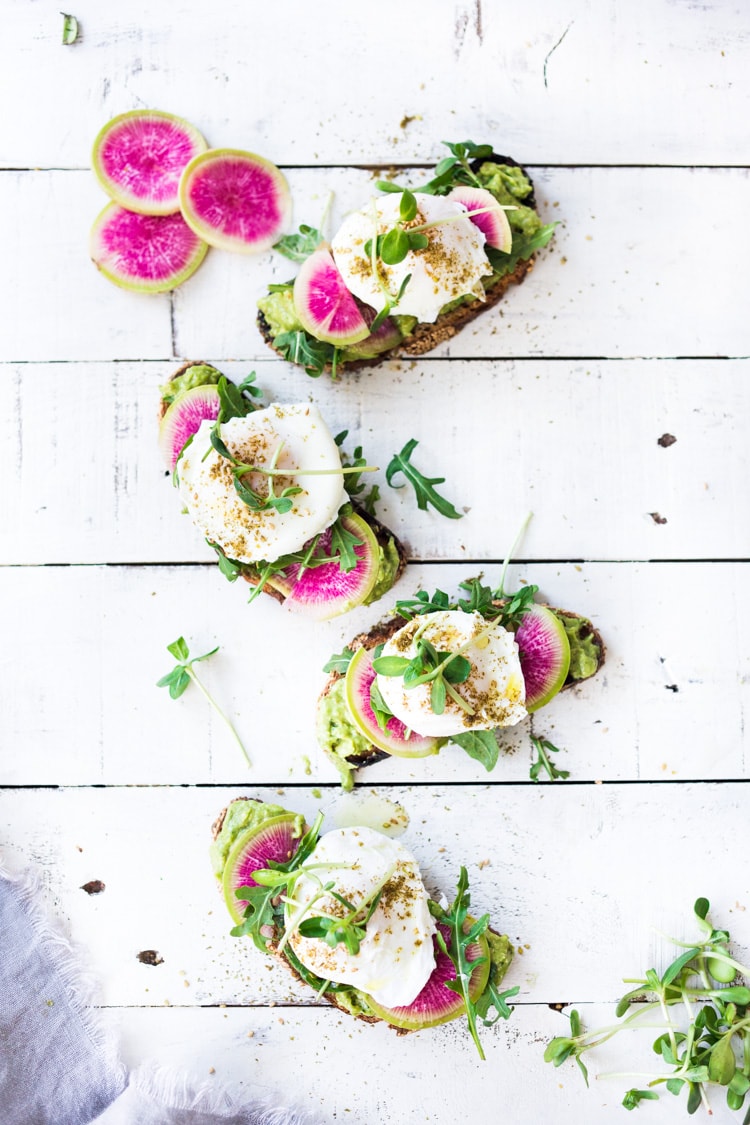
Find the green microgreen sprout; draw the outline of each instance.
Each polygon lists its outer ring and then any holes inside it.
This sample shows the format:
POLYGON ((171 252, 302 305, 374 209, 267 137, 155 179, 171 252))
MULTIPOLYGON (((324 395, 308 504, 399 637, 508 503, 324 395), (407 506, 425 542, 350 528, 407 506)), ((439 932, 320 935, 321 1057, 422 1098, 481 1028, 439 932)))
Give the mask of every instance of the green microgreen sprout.
MULTIPOLYGON (((583 1030, 578 1012, 570 1012, 570 1035, 554 1037, 545 1049, 544 1059, 557 1067, 572 1056, 588 1078, 581 1055, 623 1031, 657 1027, 661 1033, 653 1043, 653 1050, 670 1069, 660 1072, 602 1074, 597 1077, 647 1079, 647 1089, 629 1089, 622 1103, 627 1109, 634 1109, 641 1100, 657 1098, 653 1088, 664 1084, 668 1092, 676 1095, 686 1089, 688 1114, 694 1113, 701 1105, 711 1114, 707 1087, 712 1083, 725 1088, 729 1109, 741 1109, 750 1088, 750 987, 731 983, 739 976, 750 976, 750 969, 733 958, 728 949, 729 932, 714 927, 708 918, 709 901, 699 897, 693 908, 701 937, 692 944, 669 938, 682 951, 660 975, 652 968, 641 978, 625 978, 624 983, 632 986, 615 1007, 619 1022, 594 1031, 583 1030), (643 1018, 658 1012, 664 1021, 654 1025, 643 1018), (685 1012, 683 1019, 674 1019, 681 1009, 685 1012), (632 1004, 639 1006, 629 1013, 632 1004)), ((742 1124, 750 1121, 749 1109, 742 1124)))
POLYGON ((414 489, 419 510, 427 510, 430 504, 440 513, 447 518, 456 519, 462 518, 462 514, 457 512, 453 504, 439 494, 433 486, 444 483, 445 478, 428 478, 412 464, 410 458, 419 441, 413 438, 407 442, 399 453, 393 456, 385 471, 387 483, 394 488, 401 488, 405 485, 393 484, 393 478, 400 473, 404 475, 405 479, 414 489))
POLYGON ((459 647, 455 652, 438 651, 422 633, 429 623, 425 622, 414 635, 413 642, 416 651, 413 658, 377 655, 373 660, 373 668, 376 674, 388 677, 402 677, 404 690, 410 690, 424 684, 430 683, 430 705, 434 715, 444 714, 447 697, 469 716, 474 715, 474 709, 455 689, 454 685, 463 683, 469 678, 471 671, 471 662, 461 654, 489 633, 490 629, 484 630, 459 647))
POLYGON ((73 45, 77 40, 79 36, 79 23, 76 17, 70 14, 61 12, 63 18, 62 45, 73 45))
POLYGON ((172 671, 157 681, 158 687, 168 687, 171 699, 178 699, 185 691, 191 682, 197 686, 213 708, 227 726, 242 752, 248 765, 252 765, 249 755, 234 726, 204 685, 192 666, 209 658, 219 650, 219 646, 200 656, 190 657, 189 648, 184 638, 180 636, 177 640, 167 646, 167 651, 179 661, 172 671))
POLYGON ((531 735, 531 741, 537 756, 530 766, 529 775, 531 780, 538 782, 540 774, 543 769, 550 780, 566 780, 570 775, 569 771, 559 769, 550 759, 550 753, 559 753, 559 749, 548 740, 531 735))

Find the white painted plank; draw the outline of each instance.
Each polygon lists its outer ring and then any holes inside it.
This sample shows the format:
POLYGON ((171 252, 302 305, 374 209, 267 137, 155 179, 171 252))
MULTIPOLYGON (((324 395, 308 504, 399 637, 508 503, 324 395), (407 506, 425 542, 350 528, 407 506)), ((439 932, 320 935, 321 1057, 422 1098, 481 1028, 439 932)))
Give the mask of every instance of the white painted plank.
MULTIPOLYGON (((750 332, 741 299, 750 282, 750 233, 736 221, 748 198, 748 171, 711 169, 535 168, 530 170, 537 189, 539 210, 546 222, 561 221, 554 239, 521 287, 513 287, 500 304, 430 355, 457 358, 545 356, 618 357, 743 356, 750 354, 750 332)), ((270 280, 280 282, 296 275, 295 265, 272 254, 272 278, 266 261, 250 265, 215 254, 175 299, 177 352, 188 356, 207 353, 217 357, 251 357, 266 354, 253 322, 253 305, 270 280)), ((371 173, 321 169, 290 175, 297 222, 318 223, 330 191, 336 193, 330 231, 336 231, 340 215, 362 206, 373 193, 371 173)), ((405 171, 403 182, 419 182, 405 171)))
MULTIPOLYGON (((176 1071, 188 1071, 194 1078, 231 1086, 249 1100, 267 1098, 277 1105, 309 1108, 316 1122, 356 1121, 358 1125, 442 1125, 450 1120, 496 1125, 499 1119, 517 1125, 536 1125, 541 1121, 623 1125, 622 1095, 638 1080, 596 1077, 624 1069, 655 1071, 658 1067, 649 1043, 659 1032, 623 1035, 585 1056, 592 1084, 588 1091, 573 1061, 556 1070, 541 1060, 546 1042, 568 1029, 567 1013, 554 1012, 546 1005, 518 1004, 510 1021, 483 1032, 487 1063, 478 1060, 472 1044, 451 1024, 397 1039, 383 1027, 365 1027, 331 1010, 284 1009, 283 1013, 252 1009, 126 1009, 120 1013, 125 1060, 132 1066, 156 1060, 176 1071)), ((685 1125, 685 1098, 662 1092, 659 1104, 640 1110, 660 1125, 685 1125)), ((585 1004, 578 1007, 586 1027, 601 1027, 612 1021, 613 1005, 585 1004)), ((713 1125, 736 1125, 737 1115, 728 1110, 723 1093, 712 1096, 713 1125)))
MULTIPOLYGON (((503 558, 528 510, 536 513, 520 551, 524 558, 652 559, 746 557, 750 551, 750 510, 743 497, 750 467, 745 432, 750 406, 748 361, 574 362, 423 362, 412 371, 365 373, 336 385, 329 380, 312 381, 299 371, 270 360, 254 365, 269 400, 299 401, 313 395, 334 433, 349 428, 348 451, 361 442, 371 464, 380 465, 381 517, 405 542, 412 557, 429 560, 503 558), (411 436, 420 440, 413 462, 426 473, 447 478, 441 490, 465 514, 459 522, 417 509, 413 491, 387 488, 383 469, 411 436), (666 449, 657 442, 667 432, 678 440, 666 449)), ((6 517, 0 528, 0 557, 5 563, 210 561, 214 556, 188 518, 167 476, 157 447, 158 385, 168 378, 175 364, 67 364, 0 366, 0 478, 6 483, 6 517)), ((222 364, 229 377, 242 378, 249 364, 222 364)))
POLYGON ((432 0, 426 28, 422 12, 393 0, 380 0, 377 20, 366 7, 328 0, 323 21, 317 8, 288 0, 247 10, 222 0, 212 6, 210 18, 198 0, 180 0, 167 10, 136 0, 123 0, 115 6, 80 0, 77 7, 82 39, 72 47, 61 46, 62 22, 57 9, 13 0, 6 13, 6 51, 0 95, 9 106, 34 72, 39 94, 6 120, 1 158, 4 166, 85 166, 95 134, 110 115, 143 105, 183 114, 203 130, 211 144, 245 147, 285 163, 370 163, 427 161, 436 156, 441 138, 501 136, 528 161, 563 163, 747 163, 747 20, 740 6, 725 0, 690 5, 662 0, 635 0, 631 3, 537 0, 520 8, 474 0, 432 0))
MULTIPOLYGON (((748 356, 750 333, 740 300, 748 285, 750 234, 737 220, 747 199, 747 170, 695 169, 533 168, 544 219, 561 221, 555 240, 522 286, 513 288, 498 308, 481 317, 433 355, 454 358, 564 356, 601 357, 748 356)), ((295 275, 295 266, 274 252, 254 257, 211 251, 195 276, 174 294, 174 345, 170 325, 170 297, 129 294, 99 276, 88 258, 88 231, 105 200, 90 172, 19 172, 0 174, 0 233, 17 268, 2 273, 0 295, 5 313, 0 360, 165 359, 172 355, 262 359, 270 355, 255 326, 255 303, 269 284, 295 275)), ((319 223, 330 191, 335 193, 331 232, 346 211, 363 205, 373 191, 371 172, 327 168, 289 171, 297 222, 319 223)), ((400 368, 389 363, 378 378, 391 379, 400 368)))
POLYGON ((22 360, 88 358, 136 358, 171 354, 170 295, 163 294, 143 296, 116 287, 98 274, 89 257, 89 230, 107 201, 89 174, 77 172, 10 172, 0 174, 0 238, 6 262, 13 265, 0 273, 0 303, 3 309, 2 356, 22 360))
MULTIPOLYGON (((468 870, 474 908, 489 915, 520 949, 506 978, 508 987, 519 984, 521 1003, 616 1002, 623 991, 622 979, 669 963, 676 954, 654 927, 683 941, 695 936, 691 909, 697 896, 709 896, 714 917, 731 931, 740 961, 750 953, 750 885, 734 864, 726 863, 726 822, 734 823, 740 848, 746 844, 746 784, 703 784, 540 787, 426 786, 398 789, 397 798, 411 819, 401 841, 414 852, 430 893, 452 895, 462 863, 468 870), (690 868, 665 862, 663 857, 690 849, 690 868)), ((227 801, 238 795, 255 795, 303 813, 309 821, 321 807, 331 828, 345 798, 328 790, 320 800, 307 788, 108 788, 101 790, 42 790, 0 794, 0 833, 4 861, 14 872, 29 864, 40 871, 40 898, 59 917, 67 932, 88 950, 88 965, 102 983, 104 1004, 119 1006, 274 1005, 319 1005, 314 993, 247 940, 230 937, 231 921, 207 860, 211 824, 227 801), (159 951, 164 964, 144 966, 135 955, 145 948, 159 951), (81 886, 94 878, 105 882, 105 892, 89 896, 81 886)))
MULTIPOLYGON (((255 784, 336 783, 336 773, 317 747, 313 725, 316 698, 326 679, 321 669, 328 657, 383 614, 376 605, 322 625, 290 616, 268 598, 246 608, 242 590, 225 583, 213 568, 61 568, 4 568, 0 574, 0 618, 12 642, 0 651, 0 676, 6 699, 0 718, 5 755, 0 770, 3 784, 135 784, 250 781, 255 784), (199 668, 218 701, 235 722, 251 754, 253 769, 248 771, 238 749, 197 691, 191 690, 176 702, 154 684, 173 664, 164 647, 183 632, 197 654, 221 644, 221 652, 199 668)), ((533 718, 533 729, 562 748, 561 763, 577 780, 741 778, 749 776, 745 717, 750 679, 746 639, 750 625, 750 601, 744 564, 529 564, 510 571, 513 586, 519 575, 538 584, 545 601, 590 615, 604 637, 609 654, 602 674, 561 696, 533 718)), ((530 724, 525 723, 506 735, 509 750, 491 775, 454 747, 417 762, 389 759, 361 773, 362 784, 461 781, 528 781, 530 724)), ((475 570, 457 566, 411 566, 399 585, 400 596, 410 596, 420 585, 452 591, 475 570)))

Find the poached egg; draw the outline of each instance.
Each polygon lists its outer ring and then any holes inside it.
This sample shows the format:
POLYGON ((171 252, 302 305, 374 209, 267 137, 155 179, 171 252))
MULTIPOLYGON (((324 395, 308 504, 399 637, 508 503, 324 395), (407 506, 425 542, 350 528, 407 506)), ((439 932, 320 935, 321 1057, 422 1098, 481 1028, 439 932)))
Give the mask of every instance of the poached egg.
POLYGON ((292 508, 281 514, 273 507, 251 510, 235 490, 231 463, 211 446, 212 420, 204 420, 177 462, 179 492, 194 523, 208 540, 219 545, 229 559, 250 564, 273 560, 302 548, 311 538, 331 525, 348 497, 344 487, 339 450, 317 407, 308 403, 286 405, 272 404, 264 409, 253 411, 243 418, 234 418, 220 426, 220 437, 235 459, 252 467, 284 469, 283 475, 271 478, 259 472, 248 472, 241 480, 263 498, 267 495, 271 479, 277 496, 287 487, 296 486, 303 490, 292 497, 292 508), (326 475, 294 475, 297 470, 334 470, 326 475))
MULTIPOLYGON (((332 948, 323 939, 304 937, 295 929, 288 941, 299 960, 323 980, 352 985, 386 1007, 407 1006, 417 997, 431 975, 435 965, 432 936, 437 928, 428 908, 428 897, 415 858, 402 844, 368 827, 360 826, 334 830, 323 835, 306 863, 325 865, 300 876, 293 889, 294 905, 287 905, 287 926, 293 928, 323 884, 334 880, 336 892, 357 907, 369 902, 382 886, 381 898, 367 925, 358 953, 353 956, 342 942, 332 948)), ((328 893, 316 902, 306 917, 322 914, 342 917, 349 911, 328 893)))
POLYGON ((447 610, 416 616, 384 644, 382 656, 399 656, 411 659, 417 655, 416 636, 423 636, 440 652, 459 653, 470 662, 471 670, 466 681, 452 686, 469 708, 465 710, 448 695, 443 714, 433 713, 430 699, 431 682, 405 688, 402 676, 377 675, 377 684, 388 709, 409 728, 422 735, 448 737, 470 730, 486 730, 514 725, 527 716, 525 704, 525 685, 517 646, 513 634, 500 625, 488 622, 477 612, 467 613, 461 610, 447 610))
MULTIPOLYGON (((389 292, 395 297, 406 276, 411 275, 401 299, 392 309, 393 314, 415 316, 419 322, 434 322, 443 306, 454 299, 470 294, 483 300, 485 296, 481 278, 492 272, 484 249, 485 235, 467 215, 467 208, 461 203, 441 197, 416 193, 418 208, 416 217, 403 226, 407 231, 429 223, 438 223, 421 232, 428 238, 427 248, 409 251, 403 261, 395 265, 387 265, 378 259, 380 277, 389 292)), ((401 194, 392 193, 375 200, 368 206, 347 216, 331 243, 334 260, 348 289, 362 301, 379 311, 385 306, 386 299, 377 277, 373 275, 371 258, 364 252, 367 241, 390 230, 399 222, 401 194)))

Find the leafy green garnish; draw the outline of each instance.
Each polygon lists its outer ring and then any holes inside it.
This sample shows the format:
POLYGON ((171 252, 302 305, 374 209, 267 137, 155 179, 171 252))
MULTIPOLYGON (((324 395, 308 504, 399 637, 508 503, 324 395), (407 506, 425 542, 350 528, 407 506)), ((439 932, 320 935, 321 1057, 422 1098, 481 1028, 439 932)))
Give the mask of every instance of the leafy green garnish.
POLYGON ((449 741, 459 746, 472 758, 480 762, 488 772, 495 768, 499 755, 499 747, 495 733, 487 730, 471 730, 450 736, 449 741))
POLYGON ((549 243, 558 224, 554 222, 543 226, 534 235, 526 235, 521 232, 514 230, 511 251, 507 253, 488 246, 484 248, 491 265, 496 273, 507 273, 512 271, 520 260, 526 260, 549 243))
POLYGON ((393 478, 401 472, 415 490, 418 508, 425 511, 430 504, 443 516, 453 519, 462 518, 451 503, 437 493, 433 485, 444 483, 445 478, 426 478, 410 461, 411 455, 418 444, 417 440, 412 438, 407 442, 399 453, 394 455, 385 471, 387 483, 394 488, 400 488, 405 486, 393 484, 393 478))
MULTIPOLYGON (((646 1091, 634 1088, 626 1092, 622 1105, 631 1110, 642 1100, 658 1098, 652 1088, 663 1084, 672 1095, 687 1090, 687 1111, 691 1115, 702 1103, 710 1113, 708 1087, 711 1082, 725 1088, 728 1108, 741 1110, 750 1087, 750 988, 743 985, 716 987, 734 980, 737 974, 750 975, 750 969, 736 961, 728 951, 729 932, 714 928, 707 917, 709 902, 700 897, 693 908, 702 939, 684 949, 685 943, 670 938, 682 950, 659 976, 652 967, 640 978, 628 978, 626 983, 632 986, 617 1004, 616 1015, 620 1022, 595 1031, 583 1030, 578 1012, 570 1012, 570 1035, 553 1038, 545 1049, 544 1059, 558 1066, 571 1056, 588 1077, 581 1055, 627 1028, 654 1027, 643 1020, 660 1012, 665 1030, 653 1042, 653 1051, 670 1069, 655 1075, 650 1072, 609 1076, 649 1079, 646 1091), (682 1025, 675 1022, 672 1015, 674 1010, 687 1013, 682 1025), (629 1013, 632 1003, 639 1006, 629 1013)), ((745 1125, 750 1121, 750 1110, 744 1118, 745 1125)))
POLYGON ((445 982, 445 986, 463 998, 470 1032, 481 1059, 486 1060, 479 1038, 477 1027, 477 1006, 470 993, 470 982, 473 971, 487 959, 483 956, 469 960, 468 949, 488 929, 490 915, 486 914, 473 923, 468 920, 470 900, 466 867, 461 867, 455 900, 449 909, 445 910, 438 903, 429 902, 429 908, 438 925, 447 927, 449 931, 449 943, 438 928, 436 936, 439 947, 450 959, 456 971, 455 979, 445 982))
POLYGON ((354 655, 354 651, 347 646, 343 649, 342 653, 332 655, 323 667, 323 671, 329 673, 334 672, 345 673, 354 655))
POLYGON ((437 590, 431 595, 423 590, 418 591, 414 598, 396 601, 396 613, 409 620, 418 615, 427 614, 443 610, 461 610, 468 613, 478 611, 486 620, 495 622, 512 631, 516 630, 524 614, 533 603, 538 587, 532 584, 521 587, 517 593, 506 597, 501 588, 494 589, 482 583, 478 577, 460 583, 460 587, 468 596, 453 601, 442 590, 437 590))
POLYGON ((284 236, 274 244, 273 248, 290 260, 300 262, 306 260, 318 247, 323 240, 321 232, 317 229, 302 223, 299 227, 299 233, 284 236))
POLYGON ((385 656, 379 655, 373 659, 373 668, 376 674, 388 677, 402 677, 405 691, 430 683, 430 705, 434 714, 439 715, 444 713, 448 697, 467 714, 473 714, 472 706, 455 690, 454 685, 465 682, 471 673, 471 663, 461 654, 478 638, 473 638, 455 652, 439 651, 418 631, 414 636, 415 655, 411 658, 394 655, 385 656))
POLYGON ((303 367, 310 376, 319 377, 328 365, 333 363, 335 357, 336 349, 333 345, 316 339, 303 330, 301 329, 281 333, 273 338, 273 346, 288 361, 303 367))
POLYGON ((368 514, 375 515, 375 506, 379 498, 379 486, 375 484, 368 487, 361 479, 363 472, 372 470, 363 454, 362 445, 355 446, 352 460, 343 450, 343 444, 348 434, 348 430, 343 430, 335 436, 334 441, 341 451, 342 465, 349 470, 344 478, 344 485, 350 497, 356 500, 368 514))
POLYGON ((217 384, 220 407, 217 422, 222 424, 235 417, 244 417, 256 409, 258 405, 252 400, 263 398, 263 392, 261 388, 255 385, 256 377, 255 372, 251 372, 238 385, 221 376, 217 384))
POLYGON ((210 704, 228 727, 241 750, 249 766, 251 766, 249 755, 233 725, 198 677, 193 667, 194 664, 206 660, 219 650, 219 646, 200 656, 190 657, 189 648, 184 638, 182 636, 167 646, 168 652, 178 660, 178 664, 166 675, 157 681, 157 686, 168 687, 171 699, 178 699, 192 682, 198 687, 210 704))
POLYGON ((549 741, 532 735, 531 742, 538 756, 530 766, 529 775, 531 780, 538 782, 542 769, 546 772, 550 780, 566 780, 570 775, 569 771, 558 769, 549 757, 549 753, 559 753, 559 749, 549 741))
POLYGON ((496 981, 497 969, 496 965, 492 963, 487 984, 483 992, 476 1002, 476 1011, 485 1026, 493 1026, 501 1017, 506 1020, 510 1018, 514 1009, 506 1001, 519 993, 520 989, 518 985, 501 992, 498 990, 496 981), (494 1017, 488 1019, 490 1011, 493 1007, 495 1011, 494 1017))

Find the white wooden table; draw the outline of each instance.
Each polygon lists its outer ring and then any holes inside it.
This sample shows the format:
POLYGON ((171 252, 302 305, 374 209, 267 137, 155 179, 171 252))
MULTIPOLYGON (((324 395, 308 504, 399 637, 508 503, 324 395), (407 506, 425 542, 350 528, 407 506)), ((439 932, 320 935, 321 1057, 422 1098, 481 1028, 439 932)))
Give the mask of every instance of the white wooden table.
MULTIPOLYGON (((104 1004, 120 1014, 126 1059, 170 1062, 312 1108, 323 1123, 565 1123, 622 1121, 623 1081, 596 1081, 588 1092, 572 1063, 556 1071, 542 1062, 543 1043, 568 1025, 554 1005, 576 1004, 590 1027, 609 1022, 622 980, 671 956, 651 926, 688 936, 693 899, 703 893, 746 955, 750 946, 747 801, 750 754, 745 719, 750 693, 748 441, 750 17, 735 0, 530 1, 523 6, 468 0, 248 4, 75 0, 82 39, 64 48, 57 4, 9 0, 4 11, 0 157, 0 455, 4 518, 0 521, 1 845, 9 869, 38 868, 45 900, 103 984, 104 1004), (489 911, 520 948, 507 982, 521 988, 512 1021, 483 1033, 489 1061, 481 1064, 460 1024, 401 1038, 344 1018, 233 938, 205 858, 211 820, 233 795, 267 795, 305 813, 343 814, 336 776, 315 745, 312 716, 326 657, 381 613, 377 606, 320 626, 288 617, 269 599, 246 607, 179 510, 156 451, 157 387, 184 358, 205 358, 235 376, 256 368, 261 385, 286 402, 314 396, 335 430, 347 427, 381 466, 411 435, 420 439, 419 463, 446 476, 445 493, 467 512, 460 523, 417 511, 407 493, 387 490, 382 517, 406 539, 413 560, 397 592, 456 584, 481 570, 492 578, 527 509, 536 513, 511 577, 537 582, 547 600, 591 616, 608 642, 604 673, 535 716, 534 729, 560 745, 568 782, 531 783, 529 724, 514 732, 492 776, 456 750, 413 764, 391 759, 360 775, 361 788, 402 804, 411 819, 406 835, 432 886, 451 894, 461 862, 468 866, 476 908, 489 911), (441 156, 441 139, 489 141, 530 168, 544 217, 562 224, 531 277, 498 308, 428 358, 316 383, 270 355, 254 327, 254 304, 269 279, 293 272, 276 254, 253 259, 212 251, 195 277, 172 296, 145 298, 115 289, 87 261, 87 229, 105 201, 88 167, 92 138, 110 115, 147 105, 191 119, 213 144, 250 148, 278 162, 289 175, 297 222, 316 223, 331 190, 337 215, 362 202, 375 168, 429 166, 441 156), (204 674, 252 750, 252 772, 194 692, 174 703, 153 684, 171 665, 164 646, 183 632, 196 651, 222 645, 204 674), (147 967, 135 956, 157 948, 164 963, 147 967), (107 884, 97 897, 79 889, 92 878, 107 884)), ((654 1069, 647 1032, 591 1057, 592 1070, 654 1069)), ((654 1123, 683 1120, 685 1102, 667 1095, 639 1112, 654 1123)), ((714 1121, 734 1120, 717 1096, 714 1121)))

